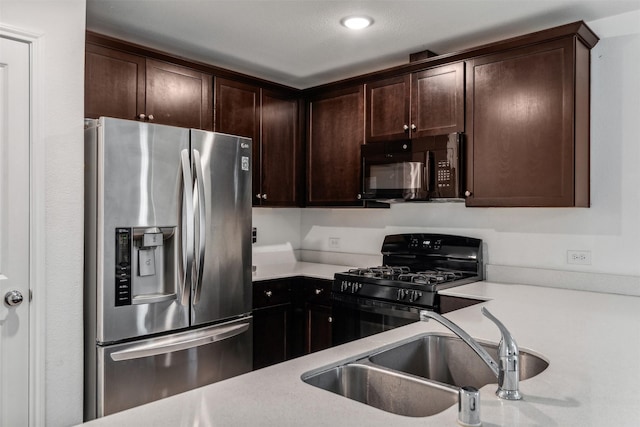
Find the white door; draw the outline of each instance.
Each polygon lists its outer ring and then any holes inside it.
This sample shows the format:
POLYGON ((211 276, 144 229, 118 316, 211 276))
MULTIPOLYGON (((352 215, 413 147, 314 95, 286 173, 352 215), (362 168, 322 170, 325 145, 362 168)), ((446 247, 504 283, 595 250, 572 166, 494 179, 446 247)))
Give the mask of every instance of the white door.
POLYGON ((29 426, 29 308, 30 278, 29 271, 30 247, 30 44, 0 36, 0 426, 29 426))

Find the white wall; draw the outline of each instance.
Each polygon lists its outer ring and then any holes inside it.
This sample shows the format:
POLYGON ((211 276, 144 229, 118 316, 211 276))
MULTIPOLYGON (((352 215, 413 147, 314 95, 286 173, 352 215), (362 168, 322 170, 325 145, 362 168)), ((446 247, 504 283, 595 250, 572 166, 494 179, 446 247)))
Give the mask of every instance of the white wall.
POLYGON ((84 85, 83 81, 84 57, 85 0, 46 1, 24 0, 0 0, 0 20, 3 24, 40 34, 40 55, 37 59, 39 67, 36 76, 40 90, 40 103, 35 107, 42 121, 35 125, 41 132, 42 142, 45 147, 45 169, 46 187, 35 190, 44 192, 46 211, 46 283, 39 285, 47 294, 35 294, 34 298, 45 298, 46 312, 37 315, 44 315, 45 333, 45 422, 47 426, 68 426, 82 421, 83 377, 82 317, 83 225, 83 140, 84 85))
POLYGON ((294 249, 300 249, 300 243, 301 209, 291 208, 254 208, 252 213, 253 217, 253 226, 257 228, 257 242, 253 245, 259 247, 286 243, 290 243, 294 249))
MULTIPOLYGON (((591 208, 534 208, 465 208, 463 203, 399 204, 385 210, 339 209, 301 209, 300 246, 295 249, 371 254, 379 254, 383 235, 399 232, 421 231, 467 235, 482 238, 487 244, 486 262, 494 264, 640 276, 640 143, 637 125, 640 116, 640 11, 588 23, 601 39, 592 51, 591 118, 591 208), (567 265, 567 250, 590 250, 592 255, 592 265, 567 265), (328 237, 340 237, 340 249, 329 248, 328 237)), ((276 219, 279 211, 275 210, 260 215, 261 224, 278 223, 278 228, 284 231, 286 224, 276 219)), ((295 231, 295 222, 285 231, 291 236, 295 231)))

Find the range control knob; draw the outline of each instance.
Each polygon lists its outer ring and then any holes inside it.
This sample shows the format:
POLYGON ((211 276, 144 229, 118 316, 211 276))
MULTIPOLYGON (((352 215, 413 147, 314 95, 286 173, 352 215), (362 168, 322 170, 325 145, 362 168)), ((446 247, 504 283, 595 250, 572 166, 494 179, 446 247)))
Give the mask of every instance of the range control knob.
POLYGON ((410 302, 414 302, 422 297, 422 292, 415 290, 412 290, 408 291, 409 300, 410 302))
POLYGON ((408 293, 408 291, 404 289, 397 289, 397 294, 396 299, 400 301, 405 299, 408 293))

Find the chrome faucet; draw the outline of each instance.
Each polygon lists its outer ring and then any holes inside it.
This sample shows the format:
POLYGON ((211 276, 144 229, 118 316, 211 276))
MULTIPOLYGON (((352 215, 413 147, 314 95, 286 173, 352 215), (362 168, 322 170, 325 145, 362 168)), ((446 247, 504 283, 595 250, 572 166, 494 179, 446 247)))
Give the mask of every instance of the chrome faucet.
POLYGON ((432 311, 420 310, 420 319, 427 322, 430 318, 435 320, 449 329, 459 337, 470 347, 474 350, 493 372, 496 376, 498 380, 498 387, 496 394, 499 398, 507 400, 520 400, 522 397, 519 391, 519 352, 517 344, 506 327, 485 308, 481 309, 482 314, 496 324, 500 331, 502 336, 498 350, 499 363, 495 361, 491 355, 465 331, 454 323, 439 314, 432 311))

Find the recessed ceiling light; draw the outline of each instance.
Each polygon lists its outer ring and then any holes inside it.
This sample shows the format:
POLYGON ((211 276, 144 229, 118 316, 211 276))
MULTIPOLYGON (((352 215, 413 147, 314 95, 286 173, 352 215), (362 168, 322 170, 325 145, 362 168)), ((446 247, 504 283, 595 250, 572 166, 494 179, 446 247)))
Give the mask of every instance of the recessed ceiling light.
POLYGON ((363 29, 369 26, 373 23, 373 20, 370 18, 362 16, 349 16, 351 17, 346 17, 341 20, 341 24, 346 27, 350 29, 358 30, 363 29))

